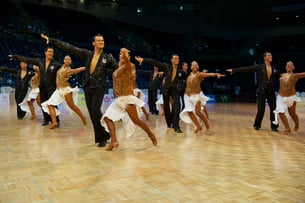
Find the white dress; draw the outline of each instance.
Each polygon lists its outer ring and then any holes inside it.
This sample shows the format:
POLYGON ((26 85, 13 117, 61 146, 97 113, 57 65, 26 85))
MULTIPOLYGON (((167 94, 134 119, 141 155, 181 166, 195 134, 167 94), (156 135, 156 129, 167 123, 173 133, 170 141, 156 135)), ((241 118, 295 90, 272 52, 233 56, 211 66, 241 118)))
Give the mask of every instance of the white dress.
POLYGON ((180 115, 180 119, 186 123, 187 123, 191 124, 192 122, 191 118, 189 116, 188 112, 193 112, 196 116, 195 110, 195 106, 199 100, 200 102, 201 100, 201 105, 204 109, 204 107, 209 99, 210 98, 206 96, 201 92, 198 94, 196 94, 189 96, 185 94, 184 95, 185 107, 181 113, 180 111, 179 117, 180 115))
MULTIPOLYGON (((143 101, 144 103, 145 101, 145 95, 142 90, 138 89, 140 88, 135 88, 134 91, 134 96, 138 96, 139 93, 140 95, 139 99, 143 101)), ((145 114, 144 113, 142 109, 142 107, 139 107, 138 105, 137 110, 139 117, 141 117, 145 114)))
POLYGON ((41 104, 43 111, 49 114, 51 114, 49 112, 48 105, 57 106, 58 106, 58 110, 57 108, 55 108, 56 114, 57 117, 63 110, 67 109, 71 115, 73 113, 72 109, 70 109, 66 103, 65 99, 65 95, 71 93, 72 91, 73 102, 74 100, 75 105, 77 105, 78 99, 78 92, 79 90, 77 86, 75 88, 71 88, 68 83, 66 79, 70 76, 68 74, 71 69, 70 65, 69 67, 62 66, 57 72, 56 80, 56 84, 58 88, 55 90, 49 99, 41 104))
POLYGON ((137 108, 141 108, 145 105, 144 101, 133 95, 130 95, 126 96, 120 96, 115 99, 110 105, 102 117, 100 121, 102 126, 104 127, 107 132, 109 132, 108 126, 104 120, 105 116, 114 122, 118 121, 122 119, 125 132, 127 137, 129 137, 134 133, 135 129, 135 125, 131 120, 128 115, 126 111, 126 107, 130 104, 133 104, 137 106, 137 108))
POLYGON ((289 96, 290 97, 285 97, 278 95, 277 94, 276 109, 274 110, 275 116, 275 121, 274 119, 273 124, 277 125, 278 123, 278 114, 280 113, 284 113, 288 115, 288 108, 292 106, 294 102, 300 102, 301 100, 300 98, 295 95, 289 96))
MULTIPOLYGON (((41 104, 43 111, 49 114, 49 112, 48 105, 57 106, 61 104, 63 105, 62 107, 70 112, 70 115, 73 111, 69 108, 65 101, 65 95, 72 92, 73 102, 74 100, 75 105, 77 105, 78 99, 78 93, 79 89, 77 86, 74 88, 72 88, 68 86, 69 87, 65 87, 61 88, 55 90, 49 99, 41 104)), ((55 108, 56 114, 57 117, 61 112, 59 109, 55 108)))
POLYGON ((37 87, 32 89, 31 89, 29 93, 19 105, 22 110, 26 112, 30 112, 30 109, 28 103, 30 101, 33 99, 35 100, 33 104, 36 111, 40 109, 39 105, 37 104, 36 99, 39 93, 39 88, 37 87))

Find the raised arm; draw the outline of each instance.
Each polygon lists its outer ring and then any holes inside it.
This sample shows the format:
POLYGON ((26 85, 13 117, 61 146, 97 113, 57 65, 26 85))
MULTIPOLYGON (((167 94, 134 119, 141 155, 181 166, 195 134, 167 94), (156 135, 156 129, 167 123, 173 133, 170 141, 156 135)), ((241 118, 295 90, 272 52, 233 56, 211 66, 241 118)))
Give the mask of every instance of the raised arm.
POLYGON ((160 71, 166 71, 168 67, 168 65, 164 63, 158 61, 150 58, 143 58, 139 56, 136 56, 135 58, 139 63, 141 66, 143 62, 150 64, 153 66, 159 67, 157 68, 162 70, 160 71))
POLYGON ((39 66, 33 65, 33 69, 38 76, 39 78, 40 76, 40 71, 39 66))
POLYGON ((39 65, 39 63, 40 59, 38 58, 32 58, 19 55, 8 55, 9 59, 12 60, 22 61, 27 63, 30 64, 35 65, 39 65))
POLYGON ((72 54, 77 57, 83 60, 84 61, 86 61, 91 52, 89 50, 81 48, 74 46, 69 43, 53 38, 47 36, 43 34, 41 34, 41 37, 46 40, 47 45, 48 44, 52 44, 57 47, 67 52, 72 54))

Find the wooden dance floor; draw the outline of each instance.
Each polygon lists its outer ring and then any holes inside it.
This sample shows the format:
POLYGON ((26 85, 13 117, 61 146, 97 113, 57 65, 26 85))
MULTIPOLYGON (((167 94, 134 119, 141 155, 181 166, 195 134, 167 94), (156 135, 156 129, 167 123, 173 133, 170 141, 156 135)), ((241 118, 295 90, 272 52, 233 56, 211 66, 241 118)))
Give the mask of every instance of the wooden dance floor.
MULTIPOLYGON (((252 103, 218 103, 207 105, 210 115, 211 130, 207 135, 204 131, 199 134, 193 134, 194 126, 181 123, 182 134, 176 134, 173 129, 167 129, 163 116, 151 115, 148 124, 158 137, 158 147, 153 146, 147 135, 139 128, 134 135, 128 138, 124 134, 121 123, 117 123, 117 130, 120 145, 117 151, 110 152, 96 146, 91 123, 84 105, 80 106, 87 118, 89 123, 87 127, 82 127, 81 121, 74 112, 71 116, 68 112, 61 113, 61 127, 53 130, 41 126, 42 116, 40 112, 36 121, 29 121, 30 115, 21 120, 17 120, 15 105, 1 105, 0 124, 0 203, 59 203, 78 202, 82 203, 121 202, 158 202, 162 203, 193 202, 305 202, 305 126, 301 125, 299 133, 288 136, 282 134, 283 126, 280 122, 280 133, 270 131, 269 110, 267 106, 262 127, 259 131, 255 131, 252 126, 256 111, 256 105, 252 103)), ((305 106, 300 104, 297 108, 301 124, 305 122, 305 106)))

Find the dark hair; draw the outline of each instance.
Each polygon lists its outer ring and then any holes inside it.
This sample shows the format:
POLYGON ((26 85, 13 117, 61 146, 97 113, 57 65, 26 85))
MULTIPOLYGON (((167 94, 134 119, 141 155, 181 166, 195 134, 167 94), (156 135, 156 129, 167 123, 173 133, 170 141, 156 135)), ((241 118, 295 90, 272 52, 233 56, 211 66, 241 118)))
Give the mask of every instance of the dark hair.
POLYGON ((96 37, 103 37, 104 38, 102 34, 99 33, 95 35, 92 37, 92 42, 94 42, 96 37))
POLYGON ((267 54, 271 53, 270 54, 272 53, 269 51, 265 51, 262 56, 264 58, 267 54))
POLYGON ((171 60, 174 56, 178 56, 179 58, 179 55, 175 53, 173 55, 172 53, 171 60))
POLYGON ((50 45, 47 45, 44 50, 45 52, 49 49, 53 49, 54 51, 54 47, 50 45))

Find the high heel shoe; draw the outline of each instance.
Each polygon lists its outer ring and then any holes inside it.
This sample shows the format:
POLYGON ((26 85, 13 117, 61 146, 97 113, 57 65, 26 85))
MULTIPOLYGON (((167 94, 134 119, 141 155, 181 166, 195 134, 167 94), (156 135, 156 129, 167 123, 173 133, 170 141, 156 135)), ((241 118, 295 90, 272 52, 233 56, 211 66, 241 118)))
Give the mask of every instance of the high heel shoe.
POLYGON ((145 113, 146 122, 147 121, 149 120, 149 113, 145 113))
POLYGON ((296 124, 294 128, 294 130, 296 133, 299 129, 299 124, 296 124))
POLYGON ((148 136, 150 137, 150 138, 153 144, 153 145, 157 146, 157 140, 154 134, 148 136))
POLYGON ((49 127, 49 129, 54 129, 58 127, 59 127, 58 123, 53 123, 55 124, 52 123, 49 127))
POLYGON ((87 122, 86 117, 83 117, 82 120, 84 126, 88 125, 87 124, 87 122))
POLYGON ((283 134, 285 135, 289 135, 291 133, 291 129, 289 127, 287 130, 286 128, 283 134))
POLYGON ((195 133, 201 132, 202 131, 202 127, 197 128, 194 132, 195 133))
POLYGON ((111 142, 106 146, 105 150, 108 151, 116 150, 119 146, 119 143, 117 142, 111 142))

